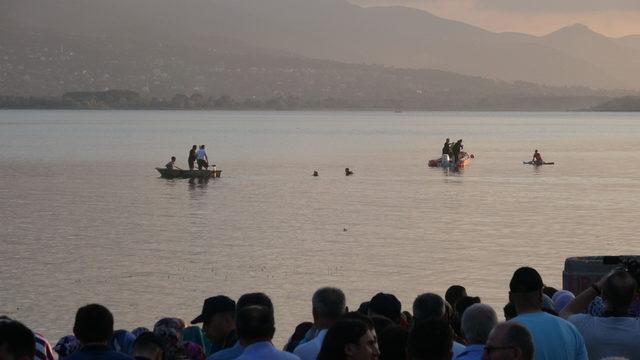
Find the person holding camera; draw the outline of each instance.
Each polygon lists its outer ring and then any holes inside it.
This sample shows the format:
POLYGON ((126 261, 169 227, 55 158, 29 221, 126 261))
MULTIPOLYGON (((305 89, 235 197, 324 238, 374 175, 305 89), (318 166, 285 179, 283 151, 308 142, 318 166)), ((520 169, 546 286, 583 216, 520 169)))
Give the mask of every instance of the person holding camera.
POLYGON ((594 359, 599 359, 607 357, 618 357, 632 359, 640 359, 640 343, 638 339, 640 332, 640 318, 629 316, 629 307, 637 295, 638 285, 633 276, 623 269, 619 269, 612 272, 604 277, 581 293, 560 312, 560 316, 566 319, 575 326, 584 338, 589 358, 594 359), (605 304, 605 309, 601 317, 582 313, 597 296, 601 296, 605 304))

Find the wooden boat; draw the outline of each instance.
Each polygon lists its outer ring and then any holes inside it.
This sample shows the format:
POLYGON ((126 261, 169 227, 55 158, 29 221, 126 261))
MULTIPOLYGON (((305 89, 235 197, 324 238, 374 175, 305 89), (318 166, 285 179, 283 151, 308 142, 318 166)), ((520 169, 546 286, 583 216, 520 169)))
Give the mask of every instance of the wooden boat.
POLYGON ((540 166, 543 165, 553 165, 556 163, 552 162, 543 162, 527 161, 523 161, 523 164, 528 165, 540 166))
MULTIPOLYGON (((454 164, 453 161, 449 162, 445 167, 459 168, 463 168, 466 166, 468 166, 475 157, 474 154, 469 154, 465 152, 461 152, 457 164, 454 164)), ((434 159, 428 161, 428 167, 443 167, 442 158, 434 159)))
POLYGON ((183 170, 175 169, 159 168, 155 169, 160 173, 161 177, 166 178, 220 178, 221 176, 222 170, 183 170))

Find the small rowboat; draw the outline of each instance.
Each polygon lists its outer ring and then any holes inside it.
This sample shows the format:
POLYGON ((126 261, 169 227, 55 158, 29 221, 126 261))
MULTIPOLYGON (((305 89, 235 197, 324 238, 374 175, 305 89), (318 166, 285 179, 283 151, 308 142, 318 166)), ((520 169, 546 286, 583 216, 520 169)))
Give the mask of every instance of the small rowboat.
POLYGON ((552 162, 543 162, 527 161, 523 161, 523 164, 526 165, 532 165, 536 166, 547 165, 553 165, 556 163, 552 162))
MULTIPOLYGON (((469 154, 465 152, 461 152, 457 164, 455 164, 451 161, 444 165, 444 167, 461 168, 468 166, 475 157, 474 154, 469 154)), ((442 158, 428 160, 428 167, 443 167, 442 158)))
POLYGON ((173 178, 220 178, 221 176, 222 170, 183 170, 175 169, 159 168, 155 169, 160 173, 161 177, 170 179, 173 178))

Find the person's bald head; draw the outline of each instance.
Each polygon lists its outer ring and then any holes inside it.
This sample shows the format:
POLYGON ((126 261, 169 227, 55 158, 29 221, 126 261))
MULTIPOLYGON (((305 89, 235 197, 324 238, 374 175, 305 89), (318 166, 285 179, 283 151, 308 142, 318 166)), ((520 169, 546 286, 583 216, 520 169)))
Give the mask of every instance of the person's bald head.
POLYGON ((483 360, 491 359, 494 360, 533 360, 534 350, 532 338, 527 328, 520 324, 515 322, 504 322, 498 324, 490 333, 485 346, 485 351, 483 354, 483 360))

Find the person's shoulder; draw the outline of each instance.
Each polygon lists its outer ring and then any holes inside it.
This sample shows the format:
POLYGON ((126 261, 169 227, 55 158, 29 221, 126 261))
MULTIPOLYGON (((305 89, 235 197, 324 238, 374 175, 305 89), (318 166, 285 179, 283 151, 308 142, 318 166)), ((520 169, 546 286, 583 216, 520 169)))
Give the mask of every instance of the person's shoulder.
POLYGON ((132 360, 133 358, 129 356, 122 353, 117 352, 113 351, 108 351, 110 352, 105 353, 105 358, 111 360, 132 360))
POLYGON ((277 350, 279 354, 279 358, 285 360, 302 360, 300 359, 302 358, 295 354, 280 350, 277 350))

